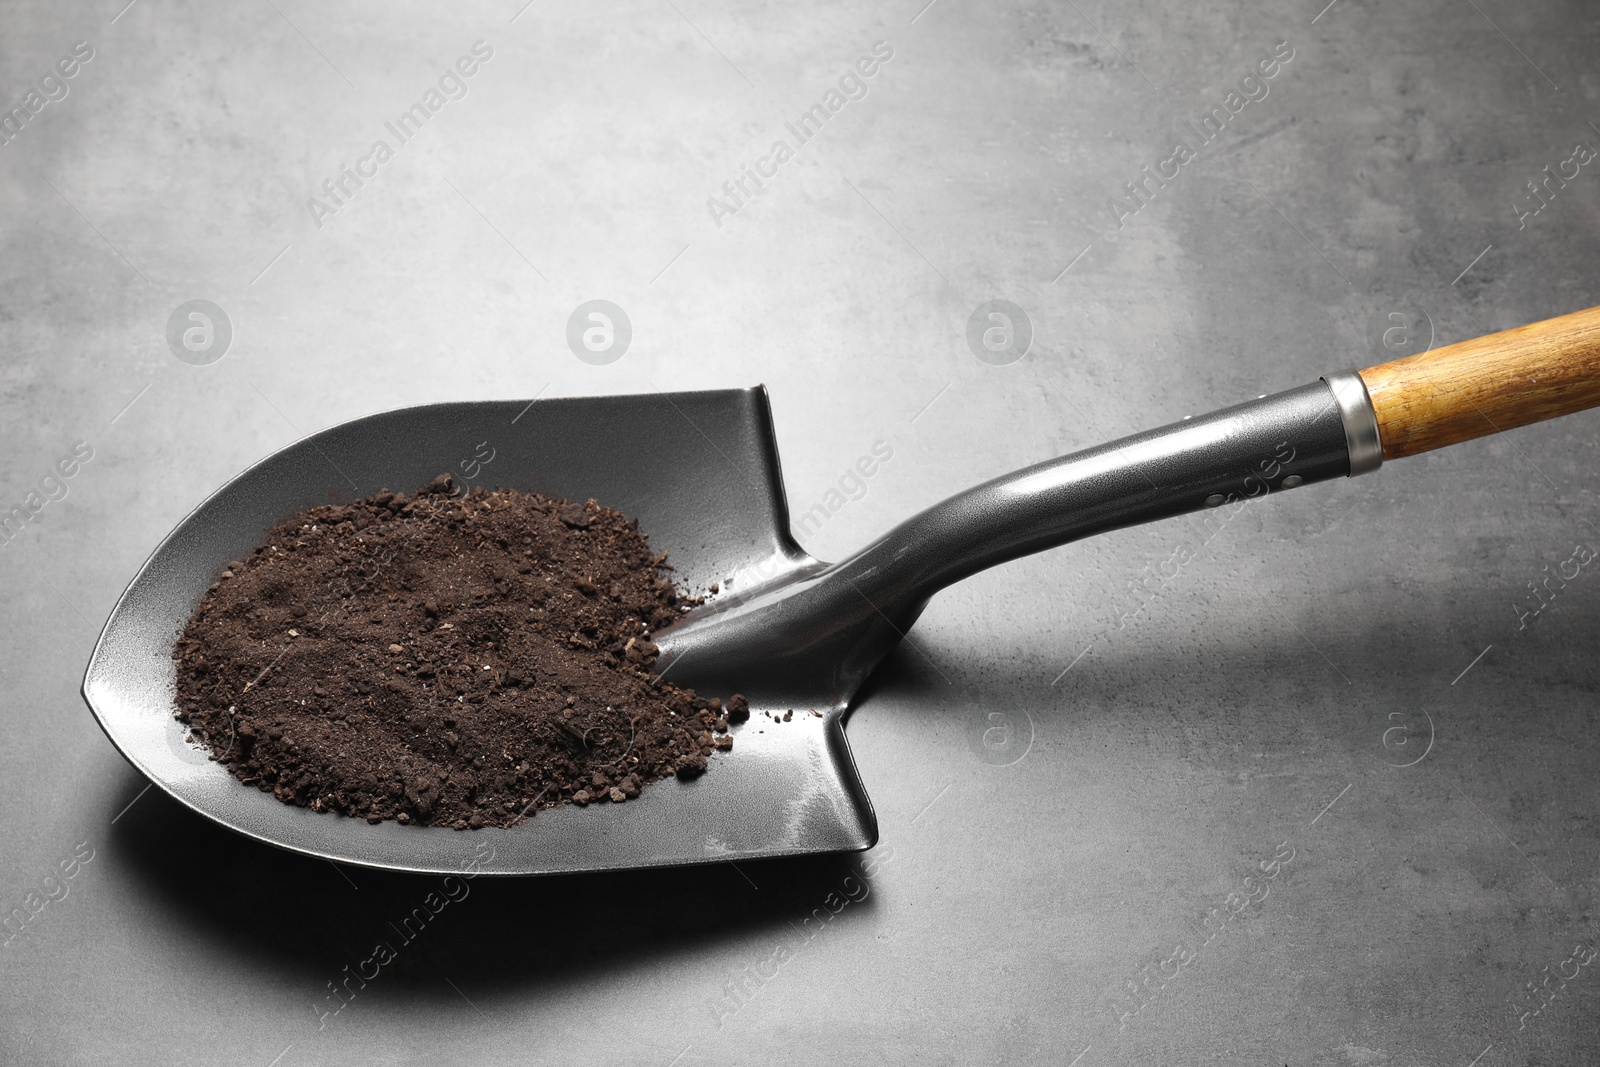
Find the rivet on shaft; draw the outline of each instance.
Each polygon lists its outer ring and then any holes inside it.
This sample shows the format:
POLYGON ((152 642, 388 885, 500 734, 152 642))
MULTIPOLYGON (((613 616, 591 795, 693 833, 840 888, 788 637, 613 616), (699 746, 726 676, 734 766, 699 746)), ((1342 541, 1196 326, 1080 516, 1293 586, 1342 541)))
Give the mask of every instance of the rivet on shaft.
POLYGON ((1291 475, 1284 478, 1280 484, 1282 489, 1292 489, 1302 484, 1303 478, 1298 475, 1291 475))
POLYGON ((1220 505, 1224 502, 1225 498, 1222 494, 1212 494, 1206 498, 1204 503, 1208 507, 1216 507, 1220 505))

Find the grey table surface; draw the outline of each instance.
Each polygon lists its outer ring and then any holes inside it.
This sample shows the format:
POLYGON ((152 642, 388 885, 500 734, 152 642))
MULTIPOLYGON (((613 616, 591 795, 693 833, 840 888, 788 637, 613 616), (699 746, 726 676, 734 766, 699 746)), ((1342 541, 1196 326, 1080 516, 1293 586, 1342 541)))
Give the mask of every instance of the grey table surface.
POLYGON ((1252 506, 1204 540, 1181 521, 1121 532, 998 567, 940 595, 853 713, 847 731, 882 824, 880 846, 865 855, 529 881, 482 879, 346 1004, 328 992, 432 886, 430 880, 333 866, 236 839, 146 786, 104 738, 77 693, 100 624, 147 552, 208 492, 259 457, 313 430, 380 409, 443 399, 517 398, 768 384, 793 507, 816 515, 801 540, 833 559, 943 495, 1025 464, 1350 367, 1599 303, 1600 174, 1571 160, 1598 144, 1600 12, 1577 0, 967 3, 529 3, 328 7, 292 0, 236 6, 104 0, 7 5, 0 19, 0 103, 28 119, 0 148, 1 511, 40 491, 38 514, 0 549, 4 739, 0 746, 0 907, 16 918, 0 949, 0 1061, 19 1064, 754 1063, 1579 1064, 1600 1055, 1595 739, 1600 576, 1576 562, 1598 545, 1596 413, 1514 431, 1252 506), (613 301, 633 325, 623 358, 595 366, 568 347, 568 316, 591 298, 613 301), (1024 309, 998 354, 968 345, 968 317, 995 298, 1024 309), (197 298, 219 306, 233 332, 169 342, 169 320, 197 298), (826 124, 802 145, 788 126, 842 84, 826 124), (404 143, 388 127, 416 103, 438 105, 404 143), (81 441, 93 457, 61 484, 49 472, 81 441), (893 455, 867 480, 846 475, 880 441, 893 455), (1560 572, 1541 612, 1529 585, 1560 572))

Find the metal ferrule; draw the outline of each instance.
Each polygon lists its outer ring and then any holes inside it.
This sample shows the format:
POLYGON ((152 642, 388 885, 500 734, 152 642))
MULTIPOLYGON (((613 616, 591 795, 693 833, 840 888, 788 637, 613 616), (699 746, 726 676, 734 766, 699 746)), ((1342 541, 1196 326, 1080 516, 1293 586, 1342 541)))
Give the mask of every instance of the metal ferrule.
POLYGON ((1357 372, 1346 370, 1322 376, 1334 395, 1343 422, 1348 452, 1351 477, 1377 470, 1383 462, 1383 452, 1375 410, 1362 378, 1357 372))

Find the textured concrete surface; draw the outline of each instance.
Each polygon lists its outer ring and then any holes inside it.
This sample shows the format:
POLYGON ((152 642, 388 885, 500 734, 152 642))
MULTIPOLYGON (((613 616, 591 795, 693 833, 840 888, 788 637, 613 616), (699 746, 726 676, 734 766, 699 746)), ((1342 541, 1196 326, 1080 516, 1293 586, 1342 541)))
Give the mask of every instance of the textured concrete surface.
POLYGON ((941 496, 1022 464, 1381 358, 1391 311, 1443 342, 1599 303, 1600 175, 1592 165, 1536 202, 1526 183, 1594 144, 1600 16, 1577 0, 989 4, 656 2, 326 6, 106 1, 8 5, 0 23, 0 107, 17 107, 79 40, 93 49, 0 152, 0 497, 20 504, 79 441, 94 453, 1 551, 0 907, 30 916, 0 949, 0 1060, 50 1063, 881 1063, 1433 1065, 1581 1064, 1600 1054, 1595 739, 1600 572, 1573 562, 1598 544, 1595 413, 1509 433, 1247 508, 1141 607, 1128 590, 1197 539, 1183 522, 1123 532, 1000 567, 941 595, 854 713, 848 731, 883 827, 867 856, 538 882, 479 882, 335 1016, 328 988, 432 888, 426 880, 335 868, 237 840, 151 791, 106 742, 76 692, 100 623, 147 552, 212 487, 302 433, 375 410, 433 400, 553 396, 766 383, 772 391, 792 504, 829 506, 802 541, 832 559, 941 496), (593 366, 568 350, 567 317, 591 298, 624 308, 634 333, 622 359, 593 366), (1033 332, 1025 358, 997 366, 968 349, 967 318, 991 298, 1023 307, 1033 332), (786 130, 882 40, 894 51, 805 145, 786 130), (387 128, 481 40, 493 50, 403 145, 387 128), (218 304, 234 330, 223 359, 197 333, 176 358, 168 318, 196 298, 218 304), (390 152, 335 204, 321 190, 384 139, 390 152), (880 440, 894 453, 861 487, 840 478, 880 440), (720 188, 761 165, 761 193, 734 203, 720 188), (1191 127, 1220 106, 1225 126, 1207 143, 1191 127), (1129 200, 1145 166, 1177 175, 1129 200))

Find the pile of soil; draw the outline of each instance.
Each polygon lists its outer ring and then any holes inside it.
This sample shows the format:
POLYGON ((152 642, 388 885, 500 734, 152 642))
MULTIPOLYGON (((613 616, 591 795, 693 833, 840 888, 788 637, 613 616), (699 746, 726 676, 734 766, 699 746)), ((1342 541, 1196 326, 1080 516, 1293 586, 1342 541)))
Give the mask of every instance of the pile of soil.
POLYGON ((699 601, 677 588, 633 521, 592 501, 582 504, 514 490, 457 492, 445 474, 412 497, 387 491, 351 504, 318 507, 281 522, 249 558, 232 563, 209 589, 176 643, 178 717, 238 778, 291 804, 367 818, 461 829, 508 825, 557 803, 630 802, 649 783, 675 774, 689 779, 705 771, 712 752, 732 748, 728 726, 750 716, 743 696, 709 700, 659 679, 651 670, 658 650, 649 637, 699 601))

